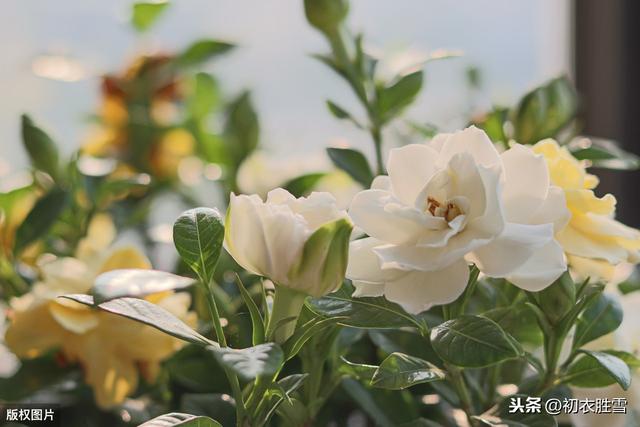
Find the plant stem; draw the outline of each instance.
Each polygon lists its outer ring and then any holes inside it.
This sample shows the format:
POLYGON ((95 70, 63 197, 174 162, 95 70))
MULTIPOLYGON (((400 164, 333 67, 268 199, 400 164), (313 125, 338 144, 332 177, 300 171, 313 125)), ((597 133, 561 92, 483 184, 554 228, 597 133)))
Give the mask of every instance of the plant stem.
MULTIPOLYGON (((219 313, 211 285, 204 282, 201 282, 204 286, 210 313, 218 341, 221 347, 228 347, 222 326, 219 313)), ((237 375, 228 369, 223 367, 226 375, 231 387, 236 403, 236 414, 237 426, 240 427, 243 425, 245 416, 245 409, 242 392, 237 375)))
POLYGON ((276 343, 281 344, 285 342, 293 333, 295 329, 297 319, 302 309, 305 299, 307 295, 292 289, 275 284, 275 292, 272 312, 267 327, 266 334, 267 340, 273 339, 276 343))
POLYGON ((467 416, 469 423, 473 426, 477 424, 473 418, 474 413, 473 404, 472 405, 471 397, 461 370, 458 368, 449 364, 445 363, 445 368, 448 374, 449 380, 456 392, 460 400, 461 408, 467 416))

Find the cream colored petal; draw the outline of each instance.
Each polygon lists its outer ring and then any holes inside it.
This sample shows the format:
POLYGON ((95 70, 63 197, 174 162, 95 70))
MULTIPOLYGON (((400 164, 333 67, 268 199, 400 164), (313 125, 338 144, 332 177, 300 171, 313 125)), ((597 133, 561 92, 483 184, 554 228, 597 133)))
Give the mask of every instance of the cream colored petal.
POLYGON ((443 142, 436 141, 441 144, 439 160, 442 164, 448 163, 451 158, 457 154, 462 153, 470 153, 477 163, 485 167, 491 167, 500 164, 500 157, 494 145, 485 132, 475 126, 471 126, 463 130, 449 134, 448 138, 443 142))
POLYGON ((67 257, 63 257, 39 263, 39 268, 43 277, 42 283, 52 292, 57 294, 68 293, 84 293, 88 292, 92 285, 94 274, 85 263, 75 258, 67 257))
POLYGON ((447 304, 456 300, 462 293, 466 287, 469 276, 469 269, 467 264, 463 259, 444 269, 430 272, 411 272, 394 281, 387 283, 384 292, 387 299, 398 304, 410 313, 416 314, 426 310, 435 305, 447 304))
POLYGON ((507 277, 510 282, 522 289, 533 292, 541 291, 558 279, 567 268, 562 247, 554 240, 552 240, 544 246, 536 250, 528 260, 507 277))
POLYGON ((539 249, 553 240, 553 224, 533 225, 527 225, 508 223, 503 233, 488 244, 475 249, 471 257, 481 271, 489 277, 500 278, 507 277, 528 261, 537 249, 539 249))
POLYGON ((13 311, 10 317, 10 322, 5 334, 5 341, 8 348, 19 357, 26 358, 33 358, 39 356, 45 352, 61 345, 64 342, 65 332, 61 326, 51 317, 47 302, 25 311, 13 311))
POLYGON ((556 186, 550 186, 546 198, 534 213, 530 219, 530 223, 535 224, 553 223, 555 232, 559 231, 567 225, 571 217, 571 213, 567 208, 564 190, 556 186))
POLYGON ((53 318, 64 328, 69 331, 78 334, 83 334, 94 328, 98 325, 98 313, 86 306, 66 299, 58 299, 49 303, 49 309, 53 318))
POLYGON ((392 186, 394 195, 404 204, 409 206, 413 206, 419 193, 436 171, 435 163, 438 157, 438 153, 427 145, 417 144, 410 144, 390 151, 387 165, 387 169, 392 186))
POLYGON ((550 181, 547 165, 543 156, 535 154, 531 149, 520 144, 514 144, 511 148, 501 154, 505 175, 502 197, 506 220, 515 223, 529 223, 532 216, 547 197, 550 181))
POLYGON ((135 247, 123 247, 113 250, 111 253, 99 268, 97 275, 108 271, 119 269, 151 269, 151 263, 145 255, 135 247))
POLYGON ((352 280, 371 283, 382 283, 386 281, 394 279, 403 274, 403 272, 391 269, 382 270, 380 266, 380 261, 373 249, 385 243, 375 238, 365 238, 350 242, 348 267, 347 268, 346 277, 352 280))

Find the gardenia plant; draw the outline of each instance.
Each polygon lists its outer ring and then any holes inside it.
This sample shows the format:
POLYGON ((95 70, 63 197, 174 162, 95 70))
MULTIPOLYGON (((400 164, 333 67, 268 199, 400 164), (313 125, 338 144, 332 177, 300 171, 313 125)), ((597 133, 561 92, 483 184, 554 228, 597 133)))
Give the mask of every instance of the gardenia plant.
MULTIPOLYGON (((596 196, 597 178, 588 171, 590 166, 638 168, 640 161, 611 142, 567 137, 566 129, 576 130, 577 96, 567 78, 558 77, 530 91, 512 108, 497 107, 469 120, 469 126, 447 134, 403 116, 423 88, 423 63, 391 75, 378 69, 380 59, 365 50, 364 35, 349 32, 347 0, 304 0, 306 20, 327 41, 328 51, 314 56, 348 84, 363 112, 357 115, 328 100, 329 114, 365 132, 372 141, 372 161, 356 147, 330 147, 325 151, 332 164, 326 171, 296 167, 275 173, 260 159, 258 116, 245 92, 227 106, 223 132, 209 130, 218 97, 216 80, 198 72, 188 96, 186 122, 155 126, 145 150, 139 151, 136 123, 128 122, 137 105, 137 81, 122 79, 118 132, 132 137, 122 146, 113 138, 99 159, 78 153, 63 163, 52 138, 25 115, 22 120, 23 142, 30 156, 32 181, 0 195, 0 295, 8 320, 3 342, 23 363, 15 375, 0 379, 0 401, 19 402, 50 398, 75 417, 96 426, 295 427, 338 425, 359 418, 384 427, 528 426, 553 427, 570 418, 577 426, 603 425, 602 418, 552 412, 545 402, 595 396, 627 399, 627 414, 606 420, 613 427, 638 424, 638 343, 637 306, 640 283, 633 271, 640 258, 640 232, 617 221, 614 195, 596 196), (149 226, 155 206, 145 194, 153 187, 153 195, 176 194, 189 208, 175 220, 170 237, 166 228, 149 226), (200 203, 184 178, 202 174, 219 181, 225 201, 200 203), (171 237, 178 255, 176 264, 164 263, 163 271, 151 269, 150 254, 166 254, 171 237), (164 143, 159 134, 188 141, 180 152, 146 149, 164 143), (122 165, 129 162, 150 176, 121 175, 122 165), (404 137, 387 148, 390 124, 404 137), (139 237, 137 246, 121 244, 131 233, 139 237), (342 190, 327 182, 338 171, 342 190), (526 411, 516 403, 529 402, 526 411)), ((190 68, 231 48, 227 43, 203 39, 174 57, 153 61, 161 72, 190 68)), ((167 4, 161 2, 140 4, 134 11, 138 28, 149 26, 167 4)))

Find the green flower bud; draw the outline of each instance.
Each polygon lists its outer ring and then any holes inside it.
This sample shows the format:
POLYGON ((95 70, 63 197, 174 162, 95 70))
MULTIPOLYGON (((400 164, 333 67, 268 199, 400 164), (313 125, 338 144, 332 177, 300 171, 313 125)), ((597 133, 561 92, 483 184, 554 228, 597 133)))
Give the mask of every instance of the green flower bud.
POLYGON ((314 27, 324 33, 329 33, 334 32, 342 21, 346 18, 349 8, 348 0, 305 0, 304 3, 306 16, 309 23, 314 27))

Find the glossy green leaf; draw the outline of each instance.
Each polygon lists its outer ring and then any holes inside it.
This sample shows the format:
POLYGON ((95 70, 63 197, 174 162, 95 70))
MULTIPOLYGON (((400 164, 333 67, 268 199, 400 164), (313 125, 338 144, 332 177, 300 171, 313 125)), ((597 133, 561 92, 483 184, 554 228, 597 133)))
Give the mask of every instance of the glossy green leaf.
POLYGON ((316 334, 335 324, 341 320, 340 316, 331 318, 322 319, 313 319, 296 329, 294 333, 285 343, 283 347, 286 359, 289 360, 299 353, 306 342, 316 334))
POLYGON ((148 421, 140 425, 139 427, 178 427, 176 426, 185 427, 222 427, 222 425, 216 421, 208 417, 174 412, 174 413, 165 414, 148 421))
POLYGON ((571 364, 568 369, 566 374, 562 379, 563 382, 579 387, 603 387, 617 382, 625 391, 631 385, 631 373, 628 365, 621 359, 611 354, 604 352, 584 350, 580 350, 584 355, 571 364))
POLYGON ((396 390, 404 389, 414 385, 434 381, 443 380, 445 376, 444 372, 428 362, 419 358, 402 353, 391 353, 380 365, 374 373, 370 384, 375 387, 396 390))
POLYGON ((523 304, 519 304, 514 306, 496 308, 483 313, 482 315, 498 323, 503 330, 512 335, 518 342, 529 343, 535 345, 542 345, 543 341, 543 334, 536 320, 536 317, 532 310, 529 306, 523 304))
POLYGON ((182 259, 198 276, 204 284, 210 284, 220 255, 224 238, 224 224, 220 214, 217 210, 203 207, 189 210, 180 215, 173 227, 173 238, 175 246, 182 259))
POLYGON ((258 306, 245 287, 238 275, 236 278, 236 282, 242 298, 249 311, 252 325, 252 345, 262 344, 265 339, 265 323, 260 313, 258 306))
POLYGON ((180 411, 189 414, 201 416, 207 416, 217 420, 224 426, 235 424, 236 413, 235 415, 235 405, 233 399, 229 399, 228 395, 221 393, 184 393, 180 400, 180 411))
POLYGON ((136 30, 142 32, 148 30, 159 18, 170 4, 168 1, 158 1, 156 2, 142 2, 134 3, 133 8, 132 19, 131 17, 132 24, 136 30))
POLYGON ((339 365, 338 370, 341 374, 357 379, 367 384, 370 384, 373 377, 379 367, 375 365, 363 364, 351 362, 342 357, 341 358, 342 363, 339 365))
POLYGON ((275 375, 280 369, 284 362, 284 355, 282 349, 276 343, 267 343, 243 349, 236 349, 216 347, 209 347, 220 364, 231 370, 244 379, 248 381, 252 380, 259 376, 268 376, 275 375))
POLYGON ((402 110, 413 102, 420 91, 423 81, 423 73, 421 69, 402 76, 390 85, 378 90, 378 102, 377 104, 378 112, 384 123, 399 114, 402 110))
POLYGON ((579 317, 576 326, 573 343, 573 348, 580 348, 585 344, 616 330, 622 321, 623 315, 623 311, 618 301, 613 296, 603 293, 596 298, 579 317))
POLYGON ((406 312, 398 305, 390 302, 383 297, 367 298, 351 298, 348 287, 343 285, 338 291, 320 298, 312 298, 307 301, 308 307, 316 313, 329 318, 336 317, 344 318, 339 323, 346 326, 369 329, 368 328, 390 329, 403 326, 424 327, 416 318, 406 312))
POLYGON ((302 175, 292 179, 285 183, 284 183, 282 187, 291 193, 295 197, 300 197, 308 195, 322 178, 327 175, 324 173, 310 173, 308 174, 302 175))
POLYGON ((369 188, 374 177, 373 173, 366 158, 361 152, 354 149, 344 148, 337 148, 332 147, 327 148, 327 152, 334 165, 348 173, 353 179, 361 184, 365 188, 369 188))
POLYGON ((231 50, 234 46, 228 43, 220 41, 207 39, 195 41, 189 46, 177 57, 176 62, 178 66, 194 66, 199 65, 208 60, 225 53, 231 50))
POLYGON ((150 326, 170 335, 188 342, 200 345, 216 346, 218 344, 201 335, 171 313, 163 308, 143 299, 133 298, 128 297, 112 300, 95 306, 93 296, 80 294, 62 295, 61 298, 69 299, 88 306, 94 307, 112 314, 124 317, 150 326))
POLYGON ((549 137, 555 137, 560 130, 567 126, 577 113, 578 103, 577 95, 573 86, 566 77, 561 77, 552 80, 546 84, 533 90, 524 96, 513 112, 513 123, 515 130, 515 138, 517 142, 524 144, 532 144, 549 137))
POLYGON ((171 273, 156 270, 134 269, 118 269, 106 272, 98 276, 95 280, 92 291, 94 298, 94 303, 99 304, 112 299, 130 296, 131 297, 141 297, 155 293, 185 288, 195 283, 193 279, 176 275, 171 273))
POLYGON ((568 271, 567 271, 551 285, 535 295, 539 302, 539 306, 551 324, 555 325, 575 306, 576 296, 576 286, 571 277, 568 271))
POLYGON ((444 360, 458 366, 465 367, 483 367, 495 364, 502 361, 523 356, 524 351, 517 341, 503 330, 497 323, 483 316, 465 315, 446 322, 432 329, 431 334, 431 342, 436 353, 444 360))
POLYGON ((56 145, 49 135, 34 123, 28 115, 22 115, 22 124, 21 122, 23 144, 27 151, 32 165, 35 169, 43 171, 50 175, 56 181, 59 175, 59 155, 56 145))
POLYGON ((16 230, 14 249, 18 253, 27 246, 44 235, 56 221, 69 202, 69 195, 65 190, 55 187, 37 201, 25 219, 16 230))

